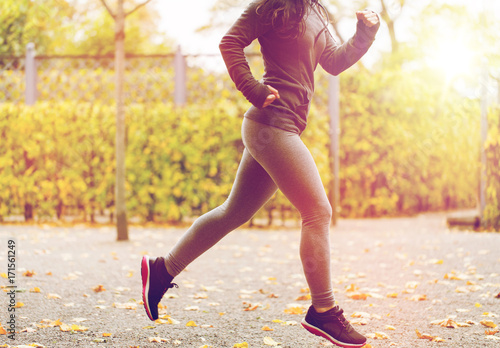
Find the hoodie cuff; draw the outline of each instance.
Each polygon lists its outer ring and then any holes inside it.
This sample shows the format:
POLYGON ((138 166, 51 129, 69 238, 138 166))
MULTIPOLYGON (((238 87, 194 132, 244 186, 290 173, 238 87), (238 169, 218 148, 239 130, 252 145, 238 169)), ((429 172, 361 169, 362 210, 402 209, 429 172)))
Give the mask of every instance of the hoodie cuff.
POLYGON ((257 108, 260 109, 262 108, 265 101, 267 97, 271 92, 267 86, 260 82, 258 82, 246 97, 249 102, 257 108))
POLYGON ((370 47, 373 42, 374 42, 376 34, 380 26, 380 16, 377 14, 379 18, 379 23, 371 27, 365 25, 362 20, 358 20, 356 33, 354 37, 354 43, 356 47, 364 49, 370 47))

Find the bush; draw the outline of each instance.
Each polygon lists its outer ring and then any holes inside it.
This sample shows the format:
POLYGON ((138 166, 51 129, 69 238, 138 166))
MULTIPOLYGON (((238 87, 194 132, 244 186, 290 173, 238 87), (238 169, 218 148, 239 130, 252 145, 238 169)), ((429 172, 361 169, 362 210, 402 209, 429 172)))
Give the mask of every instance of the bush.
MULTIPOLYGON (((479 139, 479 110, 477 101, 460 98, 447 89, 429 73, 393 70, 370 74, 354 70, 344 74, 341 80, 341 122, 340 157, 341 215, 345 217, 365 217, 390 216, 440 210, 475 207, 477 198, 479 139)), ((0 105, 0 132, 4 151, 0 155, 0 217, 23 213, 26 219, 59 217, 71 213, 78 213, 93 222, 95 215, 114 211, 115 127, 114 106, 103 103, 39 102, 32 107, 7 103, 0 105)), ((132 104, 128 106, 126 118, 127 125, 126 182, 128 213, 145 221, 180 221, 206 212, 222 203, 229 194, 243 148, 240 136, 241 121, 248 104, 236 92, 223 89, 204 101, 177 108, 169 103, 132 104)), ((325 186, 329 190, 333 178, 329 168, 327 99, 323 89, 318 89, 307 128, 302 137, 314 156, 325 186)), ((490 173, 488 218, 498 224, 498 172, 498 118, 491 129, 488 147, 490 173)), ((288 201, 279 192, 259 214, 267 217, 277 210, 285 216, 299 217, 288 201)), ((325 86, 325 75, 319 75, 318 86, 325 86)))

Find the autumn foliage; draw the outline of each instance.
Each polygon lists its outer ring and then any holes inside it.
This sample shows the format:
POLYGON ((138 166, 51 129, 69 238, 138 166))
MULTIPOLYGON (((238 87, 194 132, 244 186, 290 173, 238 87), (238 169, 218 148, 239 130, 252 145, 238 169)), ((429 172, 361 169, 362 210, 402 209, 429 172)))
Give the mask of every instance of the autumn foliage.
MULTIPOLYGON (((478 101, 465 99, 453 94, 436 81, 434 88, 429 88, 430 74, 386 70, 377 73, 347 72, 341 80, 341 129, 340 150, 341 216, 349 217, 393 216, 428 211, 475 207, 477 194, 479 141, 478 101)), ((5 151, 0 157, 0 219, 15 214, 24 214, 26 218, 60 218, 66 214, 82 216, 93 222, 96 214, 112 212, 114 207, 114 146, 115 130, 113 106, 101 103, 39 102, 34 107, 5 103, 0 105, 0 130, 5 151)), ((248 106, 241 98, 233 98, 225 89, 221 98, 192 103, 179 109, 168 103, 130 104, 127 113, 127 206, 129 213, 143 221, 177 221, 204 213, 222 203, 229 193, 243 148, 240 136, 241 117, 248 106)), ((328 149, 329 140, 325 75, 319 75, 317 91, 308 126, 302 137, 315 158, 326 188, 330 191, 332 176, 329 168, 328 149)), ((489 163, 488 218, 492 225, 498 224, 498 152, 498 110, 492 110, 490 135, 487 147, 489 163)), ((278 193, 266 206, 262 216, 272 216, 272 211, 281 212, 284 217, 298 217, 290 203, 278 193)))

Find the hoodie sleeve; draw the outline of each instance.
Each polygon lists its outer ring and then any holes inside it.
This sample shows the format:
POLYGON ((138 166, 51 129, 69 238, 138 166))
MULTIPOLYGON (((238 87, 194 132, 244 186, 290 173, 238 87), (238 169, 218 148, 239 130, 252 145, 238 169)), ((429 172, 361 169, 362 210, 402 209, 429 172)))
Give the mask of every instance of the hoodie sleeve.
POLYGON ((326 34, 327 40, 327 44, 320 58, 320 65, 329 73, 333 75, 338 75, 356 63, 368 50, 374 41, 375 40, 375 36, 380 26, 380 22, 376 25, 372 27, 367 26, 361 21, 357 21, 357 30, 353 37, 340 46, 334 40, 330 34, 326 34))
POLYGON ((220 50, 230 76, 237 88, 245 97, 248 101, 258 108, 262 108, 266 98, 270 93, 269 89, 262 83, 256 80, 252 74, 244 54, 244 48, 248 46, 253 41, 265 33, 270 29, 270 25, 266 24, 263 18, 256 12, 257 2, 252 2, 223 37, 219 45, 220 50))

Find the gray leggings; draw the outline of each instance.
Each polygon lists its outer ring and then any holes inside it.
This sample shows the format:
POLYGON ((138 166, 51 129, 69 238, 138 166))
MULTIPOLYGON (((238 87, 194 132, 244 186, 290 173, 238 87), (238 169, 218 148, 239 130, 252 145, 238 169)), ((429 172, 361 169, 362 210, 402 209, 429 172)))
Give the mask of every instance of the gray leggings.
POLYGON ((314 161, 309 151, 297 134, 263 124, 244 118, 242 129, 242 137, 245 148, 230 195, 222 205, 198 218, 177 243, 167 256, 165 262, 168 272, 175 277, 191 262, 214 245, 226 235, 249 220, 272 196, 278 188, 300 212, 302 220, 300 247, 300 255, 306 279, 311 290, 312 304, 317 308, 334 306, 334 296, 332 290, 330 270, 329 226, 331 221, 332 211, 314 161))

